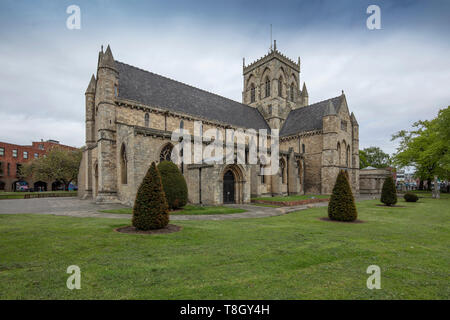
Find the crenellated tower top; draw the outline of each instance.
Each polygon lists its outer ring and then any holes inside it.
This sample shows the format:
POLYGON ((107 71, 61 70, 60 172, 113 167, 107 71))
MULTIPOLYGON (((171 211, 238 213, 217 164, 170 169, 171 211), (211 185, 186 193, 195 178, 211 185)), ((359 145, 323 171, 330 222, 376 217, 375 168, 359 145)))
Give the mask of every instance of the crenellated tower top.
POLYGON ((300 89, 300 76, 301 66, 299 57, 297 63, 280 52, 277 48, 276 40, 275 40, 268 53, 259 59, 247 65, 243 59, 243 75, 244 79, 243 98, 243 103, 249 105, 258 109, 272 128, 281 128, 284 121, 291 110, 304 106, 308 103, 306 87, 304 85, 304 94, 300 89))

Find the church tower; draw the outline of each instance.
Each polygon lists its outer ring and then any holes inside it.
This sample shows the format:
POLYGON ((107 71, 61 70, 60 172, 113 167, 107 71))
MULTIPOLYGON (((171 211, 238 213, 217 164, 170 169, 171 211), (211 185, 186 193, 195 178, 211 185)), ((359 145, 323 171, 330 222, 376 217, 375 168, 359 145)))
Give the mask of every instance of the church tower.
POLYGON ((97 78, 95 100, 95 125, 97 136, 95 137, 97 142, 98 180, 96 183, 96 202, 100 203, 117 202, 117 173, 116 169, 117 165, 116 136, 116 111, 115 100, 118 93, 118 72, 116 68, 116 64, 109 45, 103 54, 103 48, 99 55, 99 60, 97 70, 97 78))
POLYGON ((308 95, 305 84, 303 84, 303 91, 300 90, 300 57, 297 63, 288 58, 278 51, 275 40, 267 55, 246 66, 244 59, 243 64, 243 70, 244 84, 242 96, 243 103, 258 109, 264 117, 272 129, 281 129, 283 124, 291 110, 304 106, 308 104, 308 95))

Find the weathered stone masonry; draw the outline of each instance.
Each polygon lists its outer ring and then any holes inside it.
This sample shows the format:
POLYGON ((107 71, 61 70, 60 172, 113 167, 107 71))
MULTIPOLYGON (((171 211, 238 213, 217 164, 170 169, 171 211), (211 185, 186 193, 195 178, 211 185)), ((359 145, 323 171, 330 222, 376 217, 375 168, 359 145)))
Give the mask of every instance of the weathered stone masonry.
POLYGON ((219 204, 226 202, 248 203, 252 197, 274 195, 331 193, 339 169, 348 170, 354 193, 359 193, 358 123, 353 113, 349 112, 345 94, 313 104, 309 104, 309 95, 304 82, 300 91, 300 59, 296 63, 280 53, 275 46, 267 55, 248 65, 243 65, 244 86, 242 94, 243 104, 137 68, 114 60, 110 47, 99 52, 97 72, 91 79, 86 92, 86 144, 84 148, 79 177, 79 196, 86 199, 92 198, 97 202, 119 202, 132 205, 139 185, 152 161, 158 162, 166 156, 173 146, 171 135, 175 129, 184 128, 193 133, 194 121, 203 121, 203 132, 213 128, 224 137, 226 129, 280 129, 280 171, 272 176, 262 176, 263 164, 184 164, 180 166, 188 185, 190 203, 219 204))

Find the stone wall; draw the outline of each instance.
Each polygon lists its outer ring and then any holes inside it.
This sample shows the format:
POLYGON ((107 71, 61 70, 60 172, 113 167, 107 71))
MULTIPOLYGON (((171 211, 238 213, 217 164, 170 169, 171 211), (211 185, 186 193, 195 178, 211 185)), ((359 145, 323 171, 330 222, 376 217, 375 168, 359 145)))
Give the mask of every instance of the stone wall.
POLYGON ((372 168, 373 169, 363 169, 359 171, 359 192, 362 194, 372 194, 374 195, 381 194, 381 192, 384 181, 391 173, 389 170, 372 168))
MULTIPOLYGON (((97 72, 98 78, 93 77, 86 92, 86 144, 80 169, 79 181, 82 188, 78 194, 84 198, 93 197, 97 202, 118 201, 129 205, 133 203, 138 188, 152 161, 159 162, 162 148, 170 142, 171 133, 182 126, 194 135, 194 121, 203 121, 203 133, 210 129, 218 130, 224 140, 226 128, 240 129, 219 121, 204 119, 181 113, 162 109, 156 106, 146 106, 117 97, 118 79, 109 47, 105 53, 101 52, 97 72)), ((187 182, 190 202, 206 204, 221 204, 223 200, 223 175, 228 168, 234 173, 236 180, 236 202, 245 203, 250 202, 250 196, 279 195, 307 193, 311 194, 330 193, 340 168, 348 171, 354 192, 358 192, 359 184, 358 130, 356 120, 350 117, 345 101, 337 113, 323 118, 323 129, 310 132, 303 132, 294 137, 282 137, 280 145, 280 156, 285 162, 284 180, 279 173, 262 178, 260 165, 239 165, 228 166, 224 164, 206 165, 183 165, 182 170, 187 182), (337 146, 341 144, 340 153, 337 146)), ((281 55, 277 50, 273 50, 266 56, 254 63, 244 67, 244 79, 243 102, 258 109, 272 128, 280 128, 291 110, 304 106, 307 99, 306 87, 300 92, 300 61, 296 63, 281 55), (256 85, 256 102, 250 102, 250 84, 256 85), (265 80, 267 76, 271 84, 269 97, 265 97, 265 80), (290 101, 289 87, 294 84, 294 101, 290 101), (282 78, 282 93, 278 95, 278 80, 282 78)), ((249 143, 247 136, 245 144, 249 143)))

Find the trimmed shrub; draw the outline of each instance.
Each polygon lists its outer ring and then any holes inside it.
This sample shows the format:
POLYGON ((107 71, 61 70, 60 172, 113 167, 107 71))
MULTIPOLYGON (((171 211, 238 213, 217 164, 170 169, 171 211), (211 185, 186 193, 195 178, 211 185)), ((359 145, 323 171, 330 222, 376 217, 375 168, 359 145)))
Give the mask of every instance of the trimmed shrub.
POLYGON ((408 202, 417 202, 418 200, 418 196, 416 194, 412 193, 406 193, 404 196, 405 201, 408 202))
POLYGON ((169 213, 168 206, 162 184, 160 174, 154 162, 153 161, 138 190, 133 209, 132 225, 136 228, 140 230, 160 229, 166 227, 169 221, 169 213))
POLYGON ((157 166, 160 173, 164 191, 165 193, 169 208, 170 209, 175 209, 183 207, 187 204, 188 191, 186 182, 184 177, 179 169, 177 165, 170 161, 162 161, 157 166))
POLYGON ((383 184, 381 197, 380 201, 386 205, 389 206, 393 205, 397 203, 397 197, 395 185, 392 176, 388 176, 385 180, 383 184))
POLYGON ((330 200, 328 207, 328 215, 331 220, 344 221, 353 221, 357 219, 357 211, 354 199, 348 179, 348 175, 345 171, 341 170, 338 175, 336 181, 330 200))

